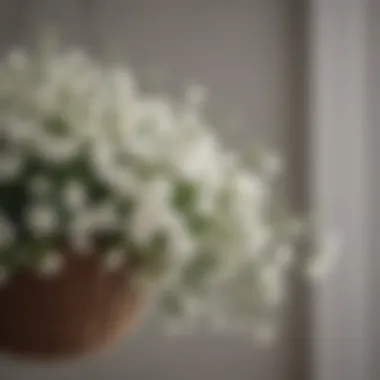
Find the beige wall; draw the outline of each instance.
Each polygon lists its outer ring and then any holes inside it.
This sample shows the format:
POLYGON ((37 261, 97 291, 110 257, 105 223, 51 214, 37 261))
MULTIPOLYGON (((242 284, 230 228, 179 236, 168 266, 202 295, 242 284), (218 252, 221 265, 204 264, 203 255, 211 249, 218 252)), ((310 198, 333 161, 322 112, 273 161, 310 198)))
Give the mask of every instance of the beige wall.
MULTIPOLYGON (((0 47, 2 51, 14 41, 31 41, 34 32, 46 21, 61 26, 65 40, 82 43, 96 53, 101 53, 121 43, 131 65, 139 74, 150 68, 158 67, 167 72, 167 89, 177 94, 187 82, 195 80, 209 87, 211 96, 209 111, 222 117, 231 113, 242 113, 246 122, 244 126, 219 126, 229 144, 248 153, 253 144, 261 141, 283 151, 295 165, 292 171, 293 181, 290 186, 300 206, 304 205, 303 188, 294 184, 302 182, 303 164, 298 147, 289 143, 302 142, 304 106, 300 89, 303 70, 301 25, 296 1, 274 0, 202 0, 137 0, 133 1, 99 0, 22 1, 2 0, 0 4, 0 47)), ((177 341, 168 341, 159 336, 152 323, 134 337, 126 341, 118 351, 93 360, 50 368, 5 360, 0 361, 0 378, 8 380, 79 379, 133 379, 198 380, 235 379, 281 380, 286 378, 283 365, 284 361, 306 352, 307 347, 299 340, 296 347, 288 335, 286 343, 287 349, 258 350, 249 340, 228 336, 195 336, 177 341)), ((293 368, 292 380, 301 380, 301 372, 293 368)), ((298 329, 302 335, 302 309, 300 307, 298 329)), ((298 356, 301 368, 306 356, 298 356)))

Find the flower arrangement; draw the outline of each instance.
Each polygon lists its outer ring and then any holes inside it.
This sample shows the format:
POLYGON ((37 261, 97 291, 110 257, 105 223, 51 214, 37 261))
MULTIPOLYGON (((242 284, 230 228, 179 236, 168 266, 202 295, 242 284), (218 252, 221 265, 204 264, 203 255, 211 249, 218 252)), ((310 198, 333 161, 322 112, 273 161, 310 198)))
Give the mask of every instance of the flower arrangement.
POLYGON ((272 153, 258 152, 253 167, 247 170, 238 158, 221 145, 201 111, 198 96, 191 96, 182 103, 176 103, 164 97, 145 93, 139 90, 133 74, 124 68, 100 66, 80 50, 65 50, 43 49, 33 53, 22 50, 13 50, 0 65, 0 279, 3 287, 9 286, 7 280, 20 270, 29 270, 37 275, 58 276, 65 271, 65 260, 60 247, 64 244, 85 260, 95 247, 101 246, 104 269, 112 272, 127 263, 133 263, 133 273, 137 280, 154 285, 162 315, 187 326, 189 320, 209 319, 214 322, 231 322, 257 334, 271 327, 283 294, 287 263, 295 256, 294 241, 299 224, 277 201, 274 193, 279 161, 272 153))

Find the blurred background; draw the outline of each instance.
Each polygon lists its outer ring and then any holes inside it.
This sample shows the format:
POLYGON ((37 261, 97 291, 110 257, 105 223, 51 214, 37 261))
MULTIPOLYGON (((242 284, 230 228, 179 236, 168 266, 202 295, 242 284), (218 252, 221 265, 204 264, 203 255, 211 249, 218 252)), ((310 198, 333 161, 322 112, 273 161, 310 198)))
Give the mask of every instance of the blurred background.
MULTIPOLYGON (((175 96, 181 95, 188 84, 199 83, 208 88, 210 96, 207 110, 228 145, 248 155, 253 146, 262 143, 280 152, 286 159, 287 180, 284 188, 297 211, 305 212, 316 202, 322 211, 320 217, 331 228, 342 228, 349 236, 346 263, 322 289, 316 290, 298 278, 291 278, 292 293, 284 312, 282 336, 273 347, 257 347, 248 337, 195 335, 168 341, 156 329, 154 314, 141 330, 116 349, 101 356, 74 363, 40 365, 0 357, 0 379, 9 380, 87 379, 96 380, 110 379, 221 380, 306 380, 377 379, 380 371, 376 358, 377 349, 375 336, 378 310, 375 297, 369 309, 370 284, 376 290, 376 273, 358 253, 375 252, 376 239, 369 238, 369 225, 376 236, 375 226, 379 224, 375 205, 376 183, 368 182, 370 162, 363 156, 372 145, 371 170, 376 170, 375 143, 362 123, 365 115, 377 116, 365 108, 362 84, 367 82, 367 64, 375 65, 379 58, 376 18, 380 11, 376 1, 275 0, 0 0, 0 55, 13 45, 33 43, 39 32, 46 26, 56 26, 64 43, 82 46, 95 56, 102 57, 117 52, 117 58, 124 60, 143 79, 155 70, 163 76, 159 88, 175 96), (370 54, 361 48, 369 32, 370 54), (317 57, 310 53, 313 42, 318 48, 317 57), (371 30, 362 31, 371 23, 371 30)), ((372 100, 376 99, 376 76, 371 81, 372 100)))

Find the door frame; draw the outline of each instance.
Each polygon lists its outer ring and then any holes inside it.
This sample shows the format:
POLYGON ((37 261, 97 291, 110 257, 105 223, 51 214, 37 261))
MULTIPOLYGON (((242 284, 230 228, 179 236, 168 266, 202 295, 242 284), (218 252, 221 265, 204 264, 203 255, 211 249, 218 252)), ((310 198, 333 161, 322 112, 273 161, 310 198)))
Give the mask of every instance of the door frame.
POLYGON ((368 56, 369 0, 310 0, 309 17, 309 106, 310 190, 311 206, 315 211, 317 235, 329 230, 339 233, 343 241, 342 252, 338 264, 328 278, 319 285, 315 285, 312 290, 314 295, 312 328, 314 332, 312 361, 314 378, 320 380, 365 380, 370 379, 370 333, 369 328, 370 292, 368 275, 370 267, 370 222, 371 218, 370 195, 370 132, 368 92, 368 56))

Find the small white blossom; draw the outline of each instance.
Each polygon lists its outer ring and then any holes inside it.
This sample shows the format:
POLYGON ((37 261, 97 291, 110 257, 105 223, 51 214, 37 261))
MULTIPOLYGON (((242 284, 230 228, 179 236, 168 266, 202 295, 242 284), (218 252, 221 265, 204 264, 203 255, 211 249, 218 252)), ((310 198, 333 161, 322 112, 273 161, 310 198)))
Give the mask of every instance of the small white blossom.
POLYGON ((281 268, 286 269, 291 265, 294 258, 294 249, 288 244, 286 244, 281 246, 276 250, 274 259, 275 261, 275 265, 281 268))
POLYGON ((112 202, 106 202, 94 207, 91 211, 93 220, 94 221, 94 225, 97 230, 101 230, 106 231, 114 229, 118 226, 119 219, 118 218, 116 207, 112 202))
POLYGON ((270 305, 278 305, 284 296, 284 281, 282 273, 282 269, 272 265, 262 269, 261 277, 262 285, 264 289, 266 302, 270 305))
POLYGON ((62 272, 63 269, 65 264, 65 261, 63 257, 60 253, 56 252, 53 251, 48 253, 42 258, 40 263, 39 264, 37 269, 39 274, 45 277, 48 277, 55 276, 62 272))
POLYGON ((43 176, 39 176, 32 179, 30 185, 30 190, 32 194, 37 196, 39 197, 46 196, 50 193, 51 189, 51 184, 48 178, 43 176))
POLYGON ((28 54, 23 50, 19 49, 18 50, 14 50, 9 53, 7 61, 10 67, 19 71, 21 70, 25 70, 27 67, 29 59, 29 58, 28 54))
POLYGON ((195 181, 200 185, 203 183, 219 183, 221 177, 223 172, 218 159, 219 159, 217 151, 218 147, 216 142, 212 136, 203 136, 193 141, 189 141, 183 146, 180 145, 176 148, 175 157, 170 158, 182 176, 188 180, 195 181))
POLYGON ((325 233, 318 241, 318 246, 316 250, 316 254, 312 255, 308 263, 306 270, 307 274, 313 279, 319 279, 324 277, 334 269, 340 257, 340 253, 342 252, 342 241, 340 237, 335 234, 331 233, 325 233))
POLYGON ((28 226, 37 236, 41 236, 48 235, 55 231, 57 227, 58 223, 58 216, 56 212, 52 206, 41 204, 36 204, 30 207, 27 211, 26 218, 28 226))
POLYGON ((267 194, 267 190, 265 184, 259 177, 253 174, 246 171, 242 171, 235 177, 233 185, 239 202, 240 200, 244 208, 244 205, 253 207, 250 209, 253 210, 255 206, 260 205, 264 201, 267 194))
POLYGON ((0 180, 1 182, 5 181, 12 180, 20 174, 24 164, 24 157, 19 152, 13 151, 14 152, 3 150, 0 154, 0 180))
POLYGON ((111 271, 115 271, 121 269, 125 264, 127 260, 127 255, 124 249, 120 248, 115 248, 111 250, 111 251, 104 254, 104 258, 103 263, 106 270, 111 271))
POLYGON ((134 77, 127 72, 123 69, 115 69, 110 72, 110 78, 109 78, 112 91, 114 98, 118 103, 117 104, 122 110, 128 102, 133 101, 136 96, 136 89, 137 85, 134 77))
POLYGON ((283 165, 282 161, 279 156, 276 155, 271 153, 268 153, 264 155, 263 160, 263 169, 266 176, 270 178, 274 178, 278 176, 278 175, 282 170, 283 165))
POLYGON ((89 237, 93 235, 96 230, 96 220, 94 219, 94 215, 91 211, 87 210, 79 210, 79 212, 73 214, 71 219, 67 228, 68 229, 68 233, 72 240, 71 243, 76 242, 80 247, 83 242, 87 241, 89 237))
POLYGON ((189 105, 194 108, 196 109, 202 105, 205 101, 207 98, 207 90, 205 87, 197 85, 192 85, 194 86, 189 87, 186 92, 186 99, 189 105))
POLYGON ((190 254, 195 253, 195 243, 184 223, 179 217, 173 214, 167 218, 164 222, 164 226, 166 233, 168 237, 169 250, 172 254, 187 258, 190 254))
POLYGON ((94 248, 91 233, 93 231, 86 231, 86 229, 71 229, 68 234, 68 240, 70 247, 74 253, 80 256, 88 256, 94 252, 94 248))
POLYGON ((271 241, 272 241, 272 237, 273 237, 271 228, 263 223, 261 226, 257 225, 256 228, 252 224, 253 228, 251 234, 253 243, 252 246, 253 250, 254 250, 260 253, 266 248, 267 248, 271 241))
POLYGON ((37 150, 37 154, 42 158, 48 161, 51 161, 57 164, 65 163, 71 160, 78 154, 80 145, 80 141, 76 140, 71 137, 62 138, 54 137, 49 136, 45 134, 38 137, 38 142, 36 142, 37 150))
POLYGON ((64 201, 70 210, 74 209, 82 209, 86 204, 87 199, 86 194, 86 192, 84 186, 78 181, 72 180, 66 184, 64 191, 64 201))
POLYGON ((32 134, 36 129, 36 125, 35 121, 23 118, 19 115, 15 115, 11 115, 5 116, 3 121, 2 121, 6 136, 9 142, 21 145, 22 146, 26 146, 30 143, 30 139, 32 134))
POLYGON ((144 246, 148 244, 156 233, 161 232, 162 229, 167 220, 171 218, 172 210, 169 201, 171 190, 170 183, 164 180, 156 180, 149 183, 147 183, 140 193, 140 198, 137 202, 136 207, 136 211, 132 217, 131 226, 131 235, 137 244, 144 246))
POLYGON ((0 250, 4 250, 10 247, 10 246, 13 242, 15 238, 15 232, 13 227, 10 221, 4 216, 0 214, 0 250))

